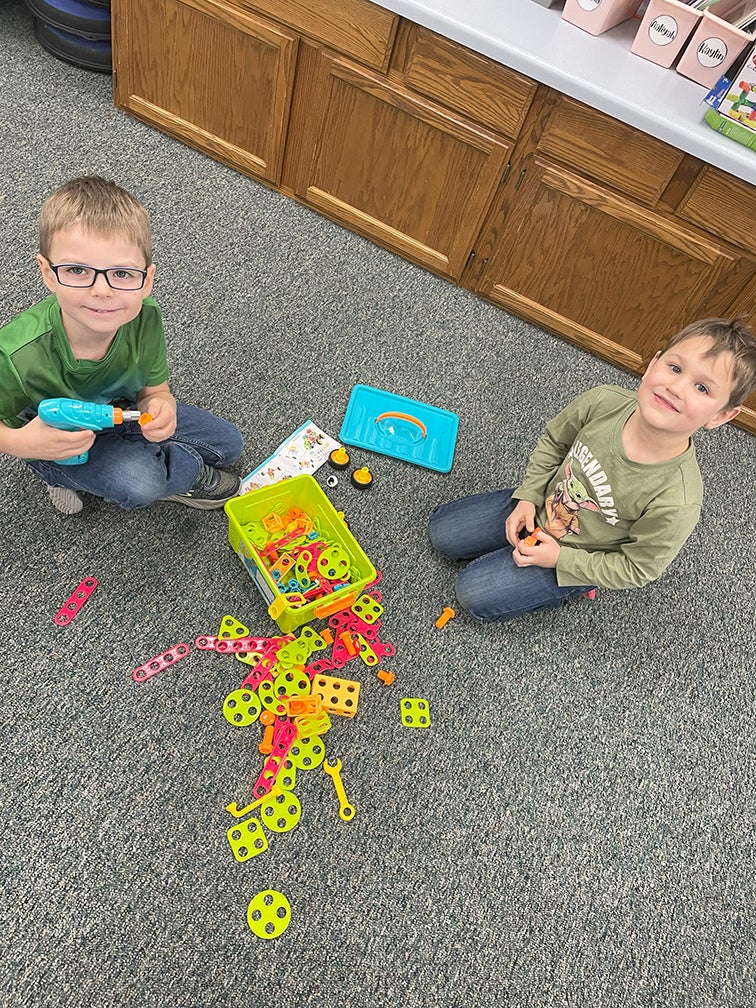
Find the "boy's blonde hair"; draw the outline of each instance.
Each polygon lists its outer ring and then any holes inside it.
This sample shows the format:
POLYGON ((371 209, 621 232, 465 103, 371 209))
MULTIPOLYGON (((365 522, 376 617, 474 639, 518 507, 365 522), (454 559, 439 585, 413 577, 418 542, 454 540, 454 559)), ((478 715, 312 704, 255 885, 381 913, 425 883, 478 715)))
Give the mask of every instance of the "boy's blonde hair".
POLYGON ((712 341, 712 346, 705 352, 704 357, 717 357, 724 353, 733 354, 733 386, 729 400, 725 408, 730 409, 741 404, 756 387, 756 333, 748 326, 736 319, 710 318, 691 323, 670 338, 661 352, 664 353, 686 339, 697 337, 709 337, 712 341))
POLYGON ((39 219, 39 252, 48 259, 52 238, 58 232, 79 225, 87 232, 101 237, 122 236, 137 246, 144 255, 148 267, 152 261, 152 243, 149 217, 144 206, 117 184, 98 176, 86 176, 70 180, 59 187, 47 198, 41 209, 39 219))

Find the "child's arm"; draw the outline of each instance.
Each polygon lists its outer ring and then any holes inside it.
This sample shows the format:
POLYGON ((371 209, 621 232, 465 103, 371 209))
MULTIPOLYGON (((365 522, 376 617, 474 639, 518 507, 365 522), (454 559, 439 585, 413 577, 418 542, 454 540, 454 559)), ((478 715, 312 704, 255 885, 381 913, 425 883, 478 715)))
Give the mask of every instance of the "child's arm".
POLYGON ((81 454, 91 447, 95 438, 95 432, 89 430, 71 431, 63 431, 45 424, 39 417, 35 417, 22 427, 12 428, 0 422, 0 452, 19 458, 26 459, 58 461, 81 454))
POLYGON ((164 382, 159 385, 145 387, 139 392, 136 405, 139 410, 150 414, 153 418, 141 426, 142 433, 147 440, 153 442, 159 442, 167 440, 174 434, 176 427, 176 401, 170 390, 168 383, 164 382))
POLYGON ((537 545, 527 546, 524 541, 517 541, 513 555, 514 563, 519 567, 537 566, 556 569, 558 583, 562 586, 573 585, 592 585, 612 589, 624 589, 641 587, 659 578, 676 557, 697 523, 700 509, 696 506, 669 509, 666 522, 659 523, 660 514, 646 514, 631 526, 629 539, 615 550, 607 551, 581 549, 578 543, 563 546, 551 536, 539 529, 536 534, 537 545))

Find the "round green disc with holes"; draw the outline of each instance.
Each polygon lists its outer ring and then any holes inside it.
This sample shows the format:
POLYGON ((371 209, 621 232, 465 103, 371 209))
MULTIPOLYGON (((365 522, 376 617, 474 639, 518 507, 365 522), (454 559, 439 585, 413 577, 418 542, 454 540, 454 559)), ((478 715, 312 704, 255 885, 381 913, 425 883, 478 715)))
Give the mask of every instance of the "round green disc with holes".
POLYGON ((296 768, 287 757, 276 778, 276 784, 286 791, 290 791, 294 789, 296 781, 296 768))
POLYGON ((295 827, 301 818, 301 805, 297 797, 293 792, 284 790, 278 793, 260 807, 260 814, 263 825, 272 831, 278 833, 286 833, 295 827))
POLYGON ((278 696, 285 695, 288 697, 303 696, 309 695, 311 691, 311 681, 309 677, 303 673, 292 670, 284 670, 277 675, 274 682, 274 691, 278 696))
POLYGON ((257 719, 261 710, 261 703, 254 691, 244 688, 232 691, 225 699, 223 706, 223 714, 227 721, 234 726, 243 727, 253 724, 257 719))
POLYGON ((286 756, 297 769, 307 770, 318 768, 325 758, 325 746, 319 736, 311 736, 295 740, 286 756))
POLYGON ((283 716, 287 714, 288 708, 286 701, 281 699, 275 688, 274 683, 268 680, 263 680, 258 687, 258 695, 263 707, 279 716, 283 716))
POLYGON ((291 909, 288 899, 281 893, 274 890, 266 890, 259 893, 250 901, 247 911, 247 920, 250 930, 258 937, 265 939, 270 939, 280 936, 287 928, 291 919, 291 909))

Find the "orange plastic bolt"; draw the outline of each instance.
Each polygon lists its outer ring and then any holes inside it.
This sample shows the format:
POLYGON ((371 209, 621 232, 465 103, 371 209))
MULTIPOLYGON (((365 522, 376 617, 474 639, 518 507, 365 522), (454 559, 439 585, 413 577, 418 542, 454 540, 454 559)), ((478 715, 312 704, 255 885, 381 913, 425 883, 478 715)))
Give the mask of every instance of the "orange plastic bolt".
POLYGON ((538 545, 537 533, 541 531, 541 530, 537 525, 531 534, 527 536, 524 540, 524 545, 531 547, 538 545))
POLYGON ((137 423, 141 426, 152 421, 154 417, 150 413, 144 411, 140 416, 137 423))
POLYGON ((320 635, 327 645, 332 644, 333 642, 333 634, 330 628, 326 627, 320 631, 320 635))
POLYGON ((338 635, 339 639, 342 643, 345 649, 350 656, 355 656, 358 652, 358 647, 351 632, 345 631, 338 635))
POLYGON ((392 672, 381 669, 379 669, 376 674, 379 679, 386 685, 391 685, 394 681, 396 675, 392 672))
POLYGON ((272 752, 273 747, 274 725, 272 724, 268 724, 265 729, 264 737, 260 742, 258 746, 259 751, 264 754, 268 754, 272 752))
POLYGON ((442 628, 451 619, 456 616, 455 610, 449 607, 445 607, 442 613, 435 622, 435 626, 438 628, 442 628))

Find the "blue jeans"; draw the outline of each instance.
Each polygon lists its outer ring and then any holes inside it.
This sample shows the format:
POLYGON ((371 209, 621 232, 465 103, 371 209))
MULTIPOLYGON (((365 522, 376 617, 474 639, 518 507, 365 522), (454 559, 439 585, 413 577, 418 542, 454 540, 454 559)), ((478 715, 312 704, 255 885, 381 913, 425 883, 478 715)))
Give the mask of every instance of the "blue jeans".
POLYGON ((235 462, 241 454, 243 446, 241 433, 233 424, 195 406, 177 403, 177 426, 174 435, 166 441, 158 443, 146 441, 137 422, 125 423, 98 433, 85 463, 77 465, 61 465, 53 461, 37 460, 26 461, 30 468, 48 485, 89 493, 114 503, 127 510, 145 507, 158 500, 191 490, 204 463, 214 467, 223 468, 235 462))
POLYGON ((566 600, 589 592, 593 586, 558 586, 555 569, 535 566, 519 568, 512 558, 513 549, 506 539, 505 522, 518 502, 512 498, 511 488, 470 496, 435 508, 429 518, 429 538, 435 549, 449 558, 470 561, 456 576, 456 593, 460 606, 481 622, 505 621, 531 611, 561 606, 566 600))

